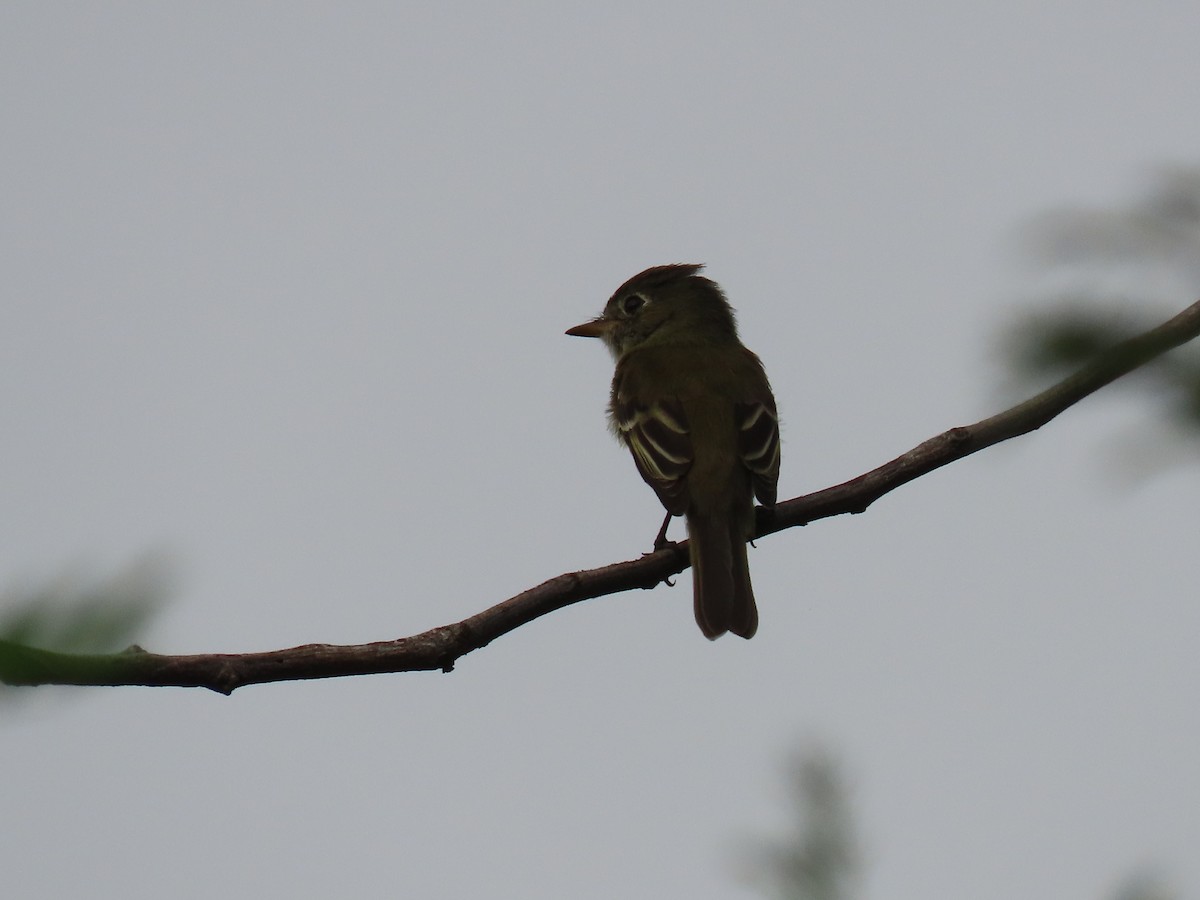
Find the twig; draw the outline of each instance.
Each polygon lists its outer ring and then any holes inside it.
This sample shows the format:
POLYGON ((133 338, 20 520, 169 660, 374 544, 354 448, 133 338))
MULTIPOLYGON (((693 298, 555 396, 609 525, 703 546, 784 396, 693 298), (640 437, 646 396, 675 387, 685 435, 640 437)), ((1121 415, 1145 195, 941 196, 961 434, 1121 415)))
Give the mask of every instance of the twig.
MULTIPOLYGON (((0 640, 0 680, 13 685, 64 684, 204 687, 226 694, 248 684, 369 674, 435 670, 450 671, 458 659, 533 620, 576 602, 637 588, 649 589, 688 567, 687 544, 673 544, 634 560, 557 576, 462 621, 396 640, 357 645, 310 644, 277 651, 239 654, 159 655, 135 647, 113 655, 65 654, 0 640)), ((1164 324, 1111 348, 1068 378, 1019 405, 971 425, 953 428, 923 443, 886 464, 842 484, 779 503, 774 509, 759 509, 756 538, 831 516, 862 512, 882 496, 927 473, 997 443, 1036 430, 1091 393, 1200 334, 1200 305, 1198 301, 1164 324)))

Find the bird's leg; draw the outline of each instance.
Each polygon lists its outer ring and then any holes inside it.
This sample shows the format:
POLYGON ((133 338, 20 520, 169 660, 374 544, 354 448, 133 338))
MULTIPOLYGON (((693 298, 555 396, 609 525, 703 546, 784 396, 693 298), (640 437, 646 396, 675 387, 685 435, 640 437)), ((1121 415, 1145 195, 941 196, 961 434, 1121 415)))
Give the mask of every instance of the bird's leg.
POLYGON ((673 517, 672 513, 668 512, 665 517, 661 527, 655 537, 653 546, 655 551, 663 549, 667 546, 674 543, 667 539, 667 533, 670 522, 673 517))
MULTIPOLYGON (((672 514, 668 512, 665 517, 663 523, 654 540, 654 551, 656 552, 671 546, 675 546, 675 542, 671 541, 667 539, 667 533, 671 519, 673 518, 672 514)), ((674 587, 675 583, 669 576, 662 580, 670 587, 674 587)))

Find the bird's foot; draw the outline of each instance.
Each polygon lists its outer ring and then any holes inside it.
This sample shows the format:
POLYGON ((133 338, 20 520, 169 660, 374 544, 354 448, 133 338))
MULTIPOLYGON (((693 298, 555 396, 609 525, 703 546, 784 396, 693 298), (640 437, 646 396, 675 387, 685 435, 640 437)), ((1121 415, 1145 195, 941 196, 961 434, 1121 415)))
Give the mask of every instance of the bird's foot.
POLYGON ((669 540, 667 536, 668 527, 673 516, 668 512, 654 540, 652 552, 656 552, 667 548, 676 546, 677 542, 669 540))

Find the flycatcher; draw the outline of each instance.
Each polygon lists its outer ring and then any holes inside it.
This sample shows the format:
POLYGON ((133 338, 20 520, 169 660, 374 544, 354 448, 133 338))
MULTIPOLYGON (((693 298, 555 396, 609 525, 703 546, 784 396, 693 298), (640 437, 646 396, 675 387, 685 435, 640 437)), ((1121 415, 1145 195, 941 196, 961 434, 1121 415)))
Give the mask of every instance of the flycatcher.
POLYGON ((686 516, 693 576, 695 617, 701 631, 712 640, 729 631, 748 640, 757 630, 758 616, 749 574, 746 544, 754 532, 754 496, 767 507, 775 504, 780 460, 777 407, 761 362, 738 338, 733 311, 717 284, 698 274, 702 265, 677 264, 653 267, 631 278, 614 293, 599 317, 568 330, 565 334, 601 338, 617 361, 608 412, 611 429, 630 450, 641 477, 653 488, 668 513, 655 545, 662 545, 671 516, 686 516))

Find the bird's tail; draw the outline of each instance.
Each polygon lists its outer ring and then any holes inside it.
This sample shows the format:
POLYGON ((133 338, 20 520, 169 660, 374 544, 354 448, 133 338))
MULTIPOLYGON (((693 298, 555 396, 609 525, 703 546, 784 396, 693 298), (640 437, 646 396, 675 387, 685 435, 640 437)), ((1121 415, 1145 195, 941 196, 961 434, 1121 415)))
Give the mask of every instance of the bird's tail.
POLYGON ((749 573, 746 542, 734 526, 737 518, 727 515, 706 515, 692 512, 687 517, 691 565, 693 569, 694 610, 697 623, 707 638, 715 639, 728 631, 747 639, 754 635, 758 624, 758 615, 749 573))

